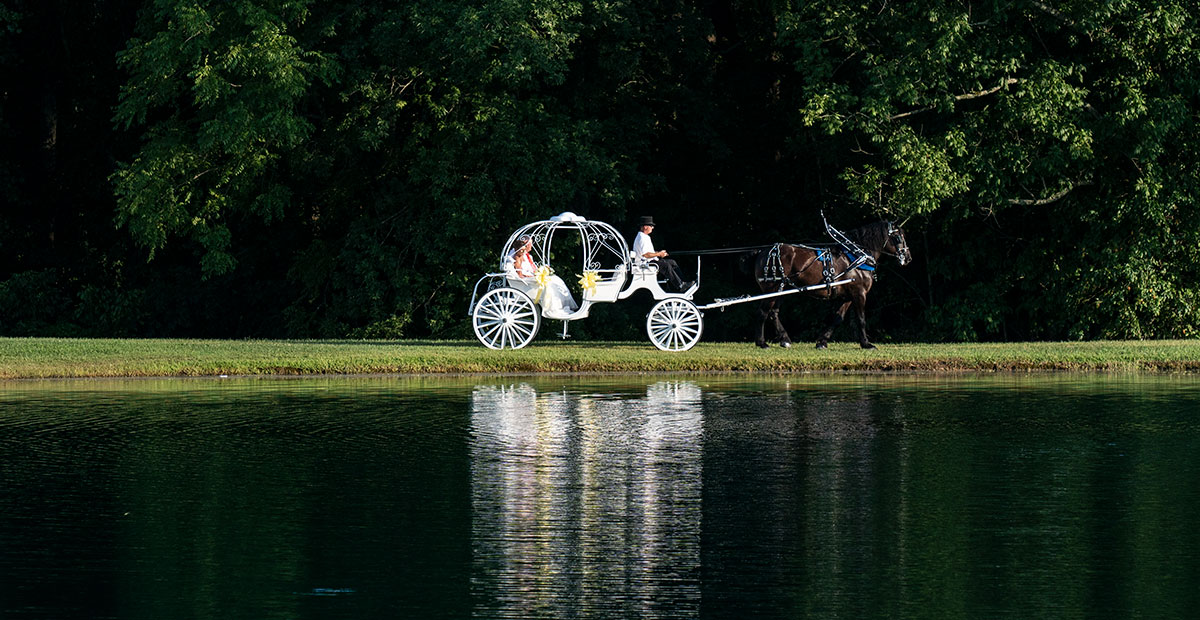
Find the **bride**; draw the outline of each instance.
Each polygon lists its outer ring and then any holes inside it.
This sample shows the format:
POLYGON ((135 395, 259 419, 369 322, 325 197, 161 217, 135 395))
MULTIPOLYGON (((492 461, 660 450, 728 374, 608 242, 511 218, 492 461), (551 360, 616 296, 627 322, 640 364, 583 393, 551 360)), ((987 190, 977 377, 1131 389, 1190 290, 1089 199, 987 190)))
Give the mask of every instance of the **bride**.
POLYGON ((519 280, 527 287, 527 291, 543 309, 543 315, 549 318, 564 318, 578 310, 578 306, 564 281, 556 275, 550 275, 544 290, 538 291, 537 270, 530 254, 532 239, 526 235, 522 235, 514 243, 512 248, 505 257, 503 268, 510 280, 519 280))

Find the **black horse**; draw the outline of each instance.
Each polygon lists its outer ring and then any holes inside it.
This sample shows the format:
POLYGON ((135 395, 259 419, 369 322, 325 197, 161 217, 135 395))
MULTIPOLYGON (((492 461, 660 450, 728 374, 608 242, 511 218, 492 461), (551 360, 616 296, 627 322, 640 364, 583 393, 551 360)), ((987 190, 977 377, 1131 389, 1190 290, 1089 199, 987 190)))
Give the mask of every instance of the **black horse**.
MULTIPOLYGON (((880 221, 846 232, 844 241, 828 248, 781 244, 759 251, 754 264, 754 275, 761 291, 766 293, 810 286, 833 281, 852 279, 851 283, 811 291, 806 294, 822 299, 838 301, 826 327, 817 339, 816 348, 825 349, 835 328, 842 322, 849 307, 853 304, 860 331, 859 343, 863 349, 876 348, 867 337, 865 313, 866 297, 874 281, 874 265, 883 253, 894 256, 903 267, 912 259, 902 228, 888 221, 880 221)), ((782 347, 790 347, 792 341, 779 320, 778 297, 762 301, 760 308, 761 320, 755 344, 766 349, 765 326, 771 320, 782 347)))

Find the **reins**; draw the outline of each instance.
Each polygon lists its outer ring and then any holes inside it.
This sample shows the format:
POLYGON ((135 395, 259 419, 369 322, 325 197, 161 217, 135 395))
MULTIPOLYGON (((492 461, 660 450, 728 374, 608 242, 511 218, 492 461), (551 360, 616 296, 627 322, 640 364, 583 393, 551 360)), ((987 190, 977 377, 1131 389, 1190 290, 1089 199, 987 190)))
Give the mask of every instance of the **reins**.
POLYGON ((676 256, 705 255, 735 254, 740 253, 747 253, 753 251, 760 251, 771 247, 775 244, 768 244, 764 245, 714 249, 696 250, 671 251, 669 255, 676 256))
MULTIPOLYGON (((849 269, 862 268, 864 264, 868 270, 873 270, 875 261, 870 253, 865 250, 841 231, 830 225, 821 210, 821 216, 828 235, 833 239, 833 243, 821 244, 812 244, 790 243, 788 245, 815 251, 826 251, 837 248, 851 258, 852 265, 849 269)), ((683 250, 669 252, 673 256, 701 256, 735 254, 740 254, 765 250, 780 244, 765 244, 763 245, 705 249, 699 250, 683 250)), ((881 254, 899 258, 899 254, 886 251, 881 248, 876 251, 881 254)), ((889 235, 893 225, 889 221, 889 235)))

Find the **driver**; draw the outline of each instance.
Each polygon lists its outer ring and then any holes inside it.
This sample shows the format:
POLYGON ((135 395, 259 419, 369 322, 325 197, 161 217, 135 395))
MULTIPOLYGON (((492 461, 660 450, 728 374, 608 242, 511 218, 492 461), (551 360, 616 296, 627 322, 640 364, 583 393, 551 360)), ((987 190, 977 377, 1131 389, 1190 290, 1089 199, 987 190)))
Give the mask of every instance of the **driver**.
POLYGON ((655 251, 649 235, 653 232, 655 225, 652 216, 641 216, 640 221, 640 227, 632 246, 632 250, 635 256, 647 259, 658 265, 660 271, 666 275, 672 292, 681 293, 691 288, 695 282, 684 282, 679 274, 679 267, 673 259, 669 259, 667 251, 655 251))

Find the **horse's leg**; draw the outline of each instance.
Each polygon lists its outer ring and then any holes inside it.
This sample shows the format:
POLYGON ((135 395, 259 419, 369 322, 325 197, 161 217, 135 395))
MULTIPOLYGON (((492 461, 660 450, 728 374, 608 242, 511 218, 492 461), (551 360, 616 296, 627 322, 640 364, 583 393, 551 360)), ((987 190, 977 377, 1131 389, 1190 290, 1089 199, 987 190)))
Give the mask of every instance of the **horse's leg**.
POLYGON ((845 314, 852 302, 846 301, 838 305, 835 311, 831 313, 826 329, 822 332, 817 341, 816 346, 817 349, 823 349, 827 348, 828 342, 833 333, 834 329, 843 322, 845 314))
POLYGON ((768 318, 773 309, 774 304, 774 300, 765 300, 761 302, 759 310, 760 319, 758 327, 758 333, 756 341, 756 345, 761 348, 768 348, 765 336, 765 329, 768 318))
MULTIPOLYGON (((773 320, 775 332, 780 341, 780 346, 784 348, 790 348, 792 343, 789 336, 780 319, 780 311, 777 304, 770 310, 770 315, 773 320)), ((773 300, 772 304, 776 304, 773 300)))
POLYGON ((872 349, 877 348, 868 340, 867 332, 865 312, 866 295, 865 291, 852 297, 860 332, 860 346, 864 349, 872 349))

